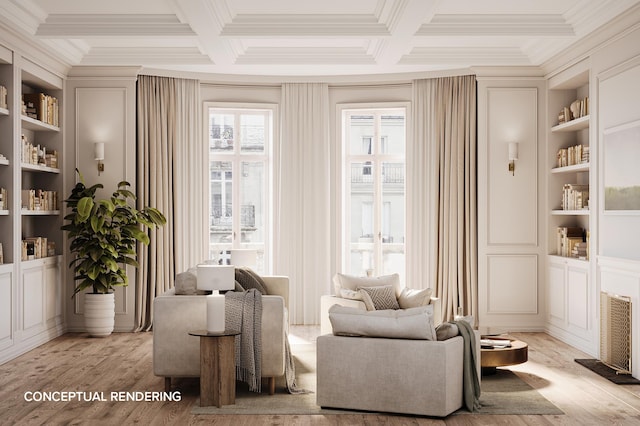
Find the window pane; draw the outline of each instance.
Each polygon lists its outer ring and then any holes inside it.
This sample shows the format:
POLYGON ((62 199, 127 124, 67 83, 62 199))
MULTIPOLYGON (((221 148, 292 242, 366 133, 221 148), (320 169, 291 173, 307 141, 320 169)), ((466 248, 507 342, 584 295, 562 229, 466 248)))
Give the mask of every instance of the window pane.
POLYGON ((370 162, 364 163, 351 163, 350 205, 351 209, 350 216, 350 225, 351 233, 350 240, 351 258, 350 273, 356 275, 366 275, 368 270, 373 270, 375 267, 374 244, 374 222, 375 218, 374 205, 374 183, 373 179, 374 167, 370 162))
POLYGON ((209 134, 210 142, 209 140, 210 151, 218 153, 223 152, 233 152, 234 136, 234 115, 230 114, 210 113, 210 125, 209 134))
POLYGON ((347 132, 349 136, 349 149, 351 155, 373 155, 375 147, 374 132, 374 115, 362 114, 364 115, 350 115, 350 127, 347 132))
POLYGON ((266 122, 265 123, 266 116, 262 114, 244 114, 240 116, 241 136, 241 151, 253 153, 259 152, 260 153, 264 152, 265 146, 266 122))
POLYGON ((404 182, 405 166, 401 163, 392 163, 386 162, 382 164, 382 206, 381 216, 382 238, 383 274, 398 273, 403 274, 405 269, 404 240, 405 242, 405 193, 404 182))
POLYGON ((404 155, 405 151, 405 119, 404 114, 398 113, 398 114, 381 115, 381 151, 385 154, 404 155))
POLYGON ((233 213, 232 200, 233 189, 232 176, 232 162, 211 161, 210 164, 211 177, 210 186, 211 195, 210 218, 210 254, 212 259, 217 259, 221 250, 231 248, 232 240, 233 213))
POLYGON ((242 171, 240 183, 241 187, 241 242, 247 244, 252 243, 242 248, 257 248, 256 244, 263 246, 265 239, 264 196, 265 191, 264 180, 264 164, 261 162, 242 162, 242 171))

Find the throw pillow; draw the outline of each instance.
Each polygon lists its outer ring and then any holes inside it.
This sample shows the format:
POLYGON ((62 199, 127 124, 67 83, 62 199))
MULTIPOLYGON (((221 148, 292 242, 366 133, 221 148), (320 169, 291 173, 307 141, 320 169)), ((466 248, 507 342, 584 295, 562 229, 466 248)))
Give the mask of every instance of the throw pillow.
POLYGON ((436 334, 433 325, 433 305, 430 305, 402 310, 366 311, 356 308, 333 305, 329 310, 329 318, 333 328, 333 335, 408 339, 435 340, 436 334))
POLYGON ((197 295, 197 276, 190 272, 183 272, 176 275, 175 284, 175 295, 197 295))
POLYGON ((400 294, 401 288, 399 274, 394 274, 377 277, 360 277, 338 273, 334 275, 333 279, 335 294, 340 296, 341 292, 341 289, 346 289, 354 291, 358 290, 359 287, 375 287, 387 285, 392 285, 395 291, 396 299, 400 294))
POLYGON ((264 295, 268 294, 266 289, 266 285, 262 279, 259 275, 249 268, 235 268, 235 279, 244 290, 248 290, 254 288, 262 294, 264 295))
POLYGON ((443 323, 436 327, 435 329, 437 340, 440 341, 446 340, 456 336, 460 333, 457 325, 448 321, 447 323, 443 323))
POLYGON ((432 289, 415 289, 403 288, 399 297, 398 298, 398 303, 400 308, 404 309, 428 305, 431 301, 432 289))
POLYGON ((397 301, 394 289, 390 284, 386 286, 374 287, 361 287, 358 289, 360 292, 363 300, 368 311, 379 310, 396 309, 400 308, 397 301))
POLYGON ((355 300, 363 300, 360 291, 356 291, 348 289, 341 289, 339 294, 342 298, 346 299, 355 300))

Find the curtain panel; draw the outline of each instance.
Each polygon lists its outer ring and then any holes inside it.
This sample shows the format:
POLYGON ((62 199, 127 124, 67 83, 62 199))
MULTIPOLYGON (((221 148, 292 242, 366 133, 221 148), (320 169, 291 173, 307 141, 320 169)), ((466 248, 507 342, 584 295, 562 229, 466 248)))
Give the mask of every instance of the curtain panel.
POLYGON ((408 199, 408 229, 412 231, 407 235, 408 267, 408 282, 422 283, 422 287, 431 287, 442 302, 443 320, 451 320, 461 306, 464 315, 472 315, 477 323, 478 302, 477 275, 477 142, 476 81, 475 76, 460 76, 417 80, 413 81, 413 129, 414 143, 409 152, 407 168, 413 182, 408 199))
POLYGON ((281 141, 275 152, 279 159, 279 166, 276 183, 278 190, 275 215, 275 273, 290 276, 290 316, 292 324, 318 324, 320 319, 319 310, 320 295, 330 293, 330 235, 329 230, 331 209, 330 205, 329 122, 329 104, 328 85, 317 83, 286 83, 282 87, 281 141))
POLYGON ((139 244, 138 249, 139 267, 136 276, 136 319, 138 332, 149 330, 153 323, 153 299, 173 286, 176 272, 182 272, 206 258, 208 237, 206 196, 208 189, 206 184, 208 151, 202 141, 199 84, 198 80, 192 80, 142 75, 138 77, 137 100, 137 178, 138 206, 152 206, 157 208, 168 218, 165 227, 150 231, 150 246, 139 244))

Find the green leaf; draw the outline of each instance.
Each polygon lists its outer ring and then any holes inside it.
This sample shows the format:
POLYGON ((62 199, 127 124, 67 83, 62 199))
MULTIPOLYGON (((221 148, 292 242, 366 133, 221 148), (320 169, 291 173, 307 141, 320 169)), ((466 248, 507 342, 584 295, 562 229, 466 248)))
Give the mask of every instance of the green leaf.
POLYGON ((84 222, 90 215, 94 205, 93 199, 89 197, 84 197, 78 201, 77 209, 78 213, 78 222, 84 222))

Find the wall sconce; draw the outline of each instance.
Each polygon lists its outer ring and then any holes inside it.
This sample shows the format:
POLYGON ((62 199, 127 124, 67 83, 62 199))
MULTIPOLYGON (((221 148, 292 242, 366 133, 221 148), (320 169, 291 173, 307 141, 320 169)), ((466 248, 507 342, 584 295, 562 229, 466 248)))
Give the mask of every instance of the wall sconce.
POLYGON ((104 143, 102 142, 98 142, 94 143, 94 158, 97 162, 98 174, 99 176, 104 170, 104 162, 103 164, 104 156, 104 143))
POLYGON ((514 176, 515 165, 515 161, 518 160, 518 145, 520 145, 516 142, 510 142, 508 145, 508 152, 509 164, 508 169, 514 176))

